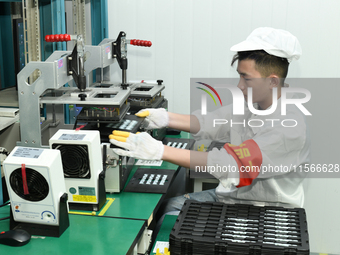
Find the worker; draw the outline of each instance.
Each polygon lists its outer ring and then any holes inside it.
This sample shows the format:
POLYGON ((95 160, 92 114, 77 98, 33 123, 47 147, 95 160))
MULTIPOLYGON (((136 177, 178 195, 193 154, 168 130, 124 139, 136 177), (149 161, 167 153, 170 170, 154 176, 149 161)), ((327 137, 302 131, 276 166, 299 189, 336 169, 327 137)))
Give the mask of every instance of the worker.
MULTIPOLYGON (((195 139, 207 139, 221 141, 233 141, 233 135, 237 135, 241 138, 242 144, 231 144, 227 143, 220 149, 215 148, 209 152, 192 151, 175 148, 164 145, 145 132, 120 136, 115 130, 110 137, 110 142, 125 149, 114 149, 117 154, 143 159, 163 160, 192 169, 205 169, 220 181, 216 189, 193 193, 170 199, 165 212, 180 210, 186 199, 192 199, 200 201, 218 201, 228 203, 241 203, 268 206, 302 207, 304 202, 303 181, 305 174, 301 167, 310 162, 310 142, 304 113, 295 104, 286 104, 286 116, 281 113, 281 102, 284 88, 290 86, 285 83, 290 61, 299 59, 301 52, 301 48, 297 38, 287 31, 266 27, 261 27, 256 29, 242 42, 231 47, 231 51, 236 52, 231 63, 232 67, 237 61, 237 71, 240 75, 238 86, 244 96, 244 115, 233 115, 233 105, 224 106, 203 116, 199 110, 190 115, 179 114, 168 112, 164 109, 144 109, 135 115, 146 117, 147 129, 170 127, 191 133, 195 139), (246 123, 243 125, 212 125, 214 119, 234 120, 234 123, 246 123), (252 119, 261 120, 262 125, 246 125, 252 119), (282 125, 286 120, 294 120, 294 125, 282 125), (271 110, 270 116, 262 114, 271 110), (227 169, 238 169, 233 171, 227 169)), ((285 93, 285 97, 293 100, 297 95, 290 93, 285 93)))

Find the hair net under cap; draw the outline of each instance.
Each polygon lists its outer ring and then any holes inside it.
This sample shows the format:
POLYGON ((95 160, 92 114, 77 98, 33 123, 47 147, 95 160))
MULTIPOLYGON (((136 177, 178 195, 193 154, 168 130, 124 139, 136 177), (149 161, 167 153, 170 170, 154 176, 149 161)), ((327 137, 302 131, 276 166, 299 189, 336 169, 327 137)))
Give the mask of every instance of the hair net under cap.
POLYGON ((301 47, 296 37, 287 31, 268 27, 261 27, 256 29, 248 36, 246 40, 236 45, 232 46, 230 50, 235 52, 257 50, 265 50, 268 54, 288 59, 288 62, 290 62, 294 59, 299 59, 302 53, 301 47))

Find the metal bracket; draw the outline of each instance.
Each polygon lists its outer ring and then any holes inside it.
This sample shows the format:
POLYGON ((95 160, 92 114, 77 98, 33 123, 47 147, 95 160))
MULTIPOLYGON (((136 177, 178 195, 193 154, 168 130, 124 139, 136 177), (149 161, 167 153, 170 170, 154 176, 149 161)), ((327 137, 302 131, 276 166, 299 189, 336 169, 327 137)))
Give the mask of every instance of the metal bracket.
POLYGON ((74 48, 72 52, 67 58, 67 63, 68 75, 72 75, 73 78, 79 90, 83 92, 86 88, 86 78, 84 70, 84 55, 83 53, 84 49, 80 44, 82 43, 82 39, 81 41, 77 40, 77 43, 74 48))
POLYGON ((128 85, 127 83, 126 72, 128 66, 127 57, 127 52, 126 33, 122 31, 121 31, 118 36, 115 42, 113 42, 113 58, 116 58, 119 65, 122 70, 122 83, 121 85, 123 89, 126 89, 128 85))

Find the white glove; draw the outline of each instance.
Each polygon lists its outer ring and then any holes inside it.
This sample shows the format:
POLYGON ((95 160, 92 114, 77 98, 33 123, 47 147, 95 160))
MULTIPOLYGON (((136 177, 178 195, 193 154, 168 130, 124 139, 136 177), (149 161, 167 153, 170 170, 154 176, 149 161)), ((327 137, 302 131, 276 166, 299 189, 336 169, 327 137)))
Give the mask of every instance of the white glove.
POLYGON ((144 132, 135 134, 129 132, 121 131, 116 131, 115 129, 109 137, 111 143, 117 146, 124 148, 125 149, 113 149, 113 151, 119 155, 133 157, 138 159, 151 160, 161 160, 163 155, 164 150, 164 146, 162 142, 155 139, 151 137, 148 133, 144 132))
POLYGON ((154 109, 152 108, 148 108, 141 110, 135 114, 136 116, 141 117, 146 117, 144 121, 144 128, 147 129, 158 129, 163 128, 168 126, 169 120, 169 116, 167 111, 163 108, 154 109))

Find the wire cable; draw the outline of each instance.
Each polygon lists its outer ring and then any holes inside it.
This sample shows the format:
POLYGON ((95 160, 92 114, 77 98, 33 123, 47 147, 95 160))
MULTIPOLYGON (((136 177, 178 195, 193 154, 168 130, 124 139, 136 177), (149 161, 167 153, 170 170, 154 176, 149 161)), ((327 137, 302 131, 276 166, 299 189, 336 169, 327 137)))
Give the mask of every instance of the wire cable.
POLYGON ((6 202, 8 203, 4 203, 3 205, 0 205, 0 208, 10 204, 10 202, 6 202))

